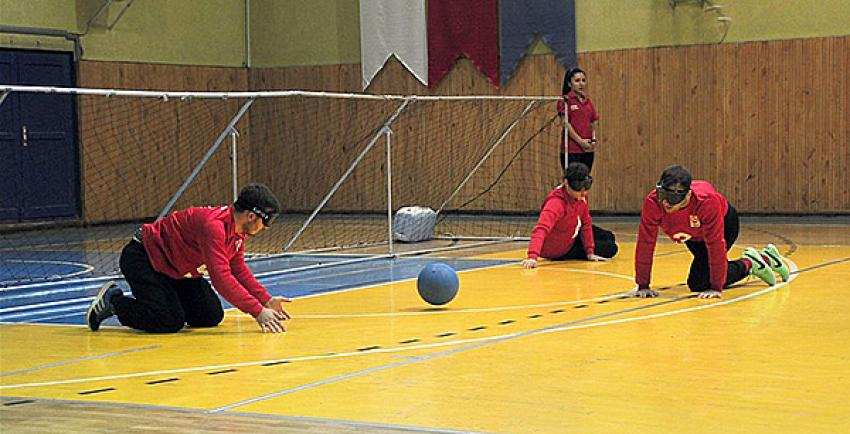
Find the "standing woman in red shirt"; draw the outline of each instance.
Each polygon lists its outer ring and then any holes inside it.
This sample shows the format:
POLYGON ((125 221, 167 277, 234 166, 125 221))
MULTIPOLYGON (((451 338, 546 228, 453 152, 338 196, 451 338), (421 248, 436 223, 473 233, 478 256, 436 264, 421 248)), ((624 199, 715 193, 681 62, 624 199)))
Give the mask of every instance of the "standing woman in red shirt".
POLYGON ((253 316, 263 332, 277 333, 285 330, 282 321, 290 317, 280 303, 290 301, 283 297, 271 296, 263 285, 259 283, 244 262, 244 242, 248 236, 253 236, 270 227, 280 209, 280 204, 269 188, 261 184, 250 184, 242 189, 235 203, 228 206, 191 208, 175 212, 152 223, 143 225, 121 252, 119 266, 134 296, 128 297, 112 282, 106 282, 88 310, 87 319, 90 329, 96 331, 104 320, 116 314, 121 324, 135 329, 157 333, 175 333, 187 325, 194 327, 215 327, 222 321, 224 314, 220 300, 212 288, 238 309, 253 316), (212 286, 204 278, 208 273, 212 286))
POLYGON ((562 92, 563 97, 558 102, 558 114, 563 118, 566 113, 565 131, 561 136, 560 151, 560 163, 563 171, 565 167, 565 144, 567 135, 569 140, 566 146, 566 164, 573 162, 579 162, 585 164, 592 171, 596 146, 596 128, 599 116, 591 100, 586 94, 587 80, 586 72, 577 67, 569 70, 565 75, 562 92))
POLYGON ((547 195, 537 223, 532 231, 526 259, 522 263, 524 268, 537 268, 539 257, 554 259, 586 259, 592 261, 605 261, 615 256, 618 250, 613 233, 592 224, 587 201, 587 193, 592 184, 592 178, 589 174, 589 169, 583 163, 570 163, 566 169, 563 182, 547 195))
POLYGON ((642 298, 657 296, 657 292, 650 289, 650 279, 659 226, 675 243, 684 243, 693 256, 687 283, 691 291, 699 292, 699 298, 722 298, 722 289, 750 274, 756 276, 771 286, 775 284, 775 271, 786 282, 791 274, 774 245, 770 244, 760 252, 748 246, 744 251, 740 260, 727 261, 727 252, 737 239, 739 232, 739 219, 734 207, 706 181, 692 179, 690 172, 682 166, 674 165, 666 168, 662 173, 656 188, 647 195, 643 203, 635 256, 635 270, 637 289, 635 296, 642 298))

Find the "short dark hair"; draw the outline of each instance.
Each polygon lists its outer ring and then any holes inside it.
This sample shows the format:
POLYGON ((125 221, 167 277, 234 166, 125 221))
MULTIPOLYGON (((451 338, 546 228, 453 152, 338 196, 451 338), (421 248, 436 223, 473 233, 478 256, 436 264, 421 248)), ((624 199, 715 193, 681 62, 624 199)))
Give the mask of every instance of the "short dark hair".
POLYGON ((564 179, 575 182, 585 180, 588 176, 590 171, 587 165, 583 163, 579 162, 571 162, 566 168, 564 174, 564 179))
POLYGON ((658 184, 665 188, 670 188, 679 185, 685 189, 690 189, 692 179, 692 175, 686 168, 680 165, 671 165, 664 169, 659 180, 658 184))
POLYGON ((240 192, 237 200, 234 205, 237 211, 251 210, 255 207, 259 208, 269 214, 276 214, 280 212, 281 206, 277 198, 271 190, 266 185, 258 183, 250 183, 243 188, 240 192))

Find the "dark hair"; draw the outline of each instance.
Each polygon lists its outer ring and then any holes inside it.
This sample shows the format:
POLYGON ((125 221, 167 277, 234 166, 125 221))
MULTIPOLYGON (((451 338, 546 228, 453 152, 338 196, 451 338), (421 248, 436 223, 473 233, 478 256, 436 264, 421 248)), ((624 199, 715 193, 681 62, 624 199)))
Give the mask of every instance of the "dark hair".
POLYGON ((564 174, 564 178, 568 181, 580 181, 586 179, 588 176, 590 171, 587 165, 583 163, 579 162, 571 162, 566 168, 564 174))
POLYGON ((684 167, 680 165, 671 165, 664 169, 659 180, 658 185, 659 185, 665 188, 669 188, 680 185, 685 189, 690 189, 692 178, 691 173, 684 167))
POLYGON ((573 76, 580 73, 586 74, 584 70, 578 67, 575 67, 570 69, 565 73, 562 90, 562 95, 566 95, 568 93, 572 90, 570 83, 573 76))
POLYGON ((252 183, 245 186, 240 192, 237 200, 234 205, 235 209, 238 211, 251 210, 255 207, 259 208, 269 214, 276 214, 280 212, 281 206, 278 200, 271 190, 266 185, 257 183, 252 183))

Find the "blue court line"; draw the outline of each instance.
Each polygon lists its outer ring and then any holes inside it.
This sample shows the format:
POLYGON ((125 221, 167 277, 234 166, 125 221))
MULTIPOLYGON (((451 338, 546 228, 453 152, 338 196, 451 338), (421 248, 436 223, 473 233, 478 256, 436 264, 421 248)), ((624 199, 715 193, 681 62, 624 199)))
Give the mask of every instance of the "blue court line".
MULTIPOLYGON (((372 261, 299 271, 260 279, 271 295, 279 295, 294 299, 415 278, 426 265, 437 262, 443 262, 460 271, 489 267, 517 262, 512 260, 489 260, 423 257, 378 259, 372 261)), ((44 288, 38 286, 0 293, 0 322, 84 325, 86 310, 100 284, 80 284, 56 285, 44 288)), ((254 261, 248 264, 255 273, 271 270, 278 270, 339 261, 357 257, 342 255, 295 255, 254 261)), ((110 318, 103 325, 118 325, 116 318, 110 318)), ((120 281, 119 285, 126 293, 130 292, 126 282, 120 281)), ((229 302, 221 301, 225 309, 233 307, 229 302)))

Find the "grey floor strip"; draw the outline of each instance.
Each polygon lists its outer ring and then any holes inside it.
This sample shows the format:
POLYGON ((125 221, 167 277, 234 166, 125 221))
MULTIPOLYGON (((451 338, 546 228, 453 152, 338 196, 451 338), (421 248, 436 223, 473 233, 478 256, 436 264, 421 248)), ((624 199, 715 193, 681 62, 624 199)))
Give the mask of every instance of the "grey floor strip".
POLYGON ((11 376, 43 369, 91 360, 101 359, 116 356, 154 349, 159 348, 161 345, 152 345, 123 351, 98 355, 77 359, 69 360, 47 364, 8 372, 0 373, 0 377, 11 376))

